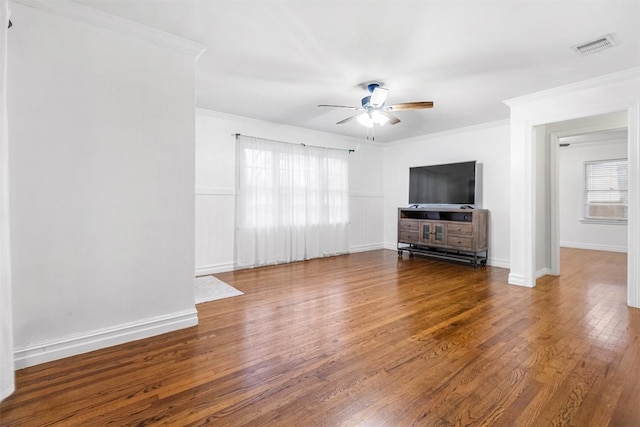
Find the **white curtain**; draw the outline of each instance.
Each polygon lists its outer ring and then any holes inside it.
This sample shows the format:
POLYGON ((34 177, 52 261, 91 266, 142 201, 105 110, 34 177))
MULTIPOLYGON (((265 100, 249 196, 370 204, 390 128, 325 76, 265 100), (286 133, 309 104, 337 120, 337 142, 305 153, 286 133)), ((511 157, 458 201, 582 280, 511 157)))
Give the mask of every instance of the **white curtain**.
POLYGON ((8 149, 7 114, 7 86, 6 82, 7 70, 7 27, 9 16, 7 0, 0 0, 0 147, 0 322, 0 401, 13 392, 15 387, 14 380, 12 308, 10 262, 9 227, 8 149))
POLYGON ((236 266, 245 267, 295 261, 348 252, 348 151, 306 146, 238 135, 236 158, 237 162, 236 231, 236 266))

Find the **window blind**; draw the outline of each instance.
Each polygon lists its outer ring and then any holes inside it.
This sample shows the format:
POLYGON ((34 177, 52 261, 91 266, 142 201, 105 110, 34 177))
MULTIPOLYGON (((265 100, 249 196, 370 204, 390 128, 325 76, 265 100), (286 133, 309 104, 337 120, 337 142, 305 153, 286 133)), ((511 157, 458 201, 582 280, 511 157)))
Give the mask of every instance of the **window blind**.
POLYGON ((627 220, 628 196, 628 163, 627 159, 620 159, 618 160, 609 160, 585 162, 585 219, 623 220, 627 220))

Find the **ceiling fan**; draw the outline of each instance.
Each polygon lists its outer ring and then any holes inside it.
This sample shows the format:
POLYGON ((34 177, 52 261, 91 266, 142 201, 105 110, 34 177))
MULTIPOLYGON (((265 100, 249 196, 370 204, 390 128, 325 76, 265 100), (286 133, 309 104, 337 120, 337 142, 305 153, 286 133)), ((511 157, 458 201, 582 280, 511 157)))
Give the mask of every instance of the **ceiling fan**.
POLYGON ((324 107, 343 108, 355 110, 361 112, 337 122, 337 124, 341 124, 349 122, 355 119, 367 128, 371 128, 376 124, 382 126, 387 123, 394 125, 400 122, 400 119, 390 112, 394 112, 418 109, 432 108, 434 103, 429 101, 415 102, 411 102, 389 105, 384 105, 388 96, 388 89, 380 87, 380 83, 370 83, 365 87, 372 94, 361 99, 361 107, 359 107, 325 104, 318 105, 318 107, 324 107))

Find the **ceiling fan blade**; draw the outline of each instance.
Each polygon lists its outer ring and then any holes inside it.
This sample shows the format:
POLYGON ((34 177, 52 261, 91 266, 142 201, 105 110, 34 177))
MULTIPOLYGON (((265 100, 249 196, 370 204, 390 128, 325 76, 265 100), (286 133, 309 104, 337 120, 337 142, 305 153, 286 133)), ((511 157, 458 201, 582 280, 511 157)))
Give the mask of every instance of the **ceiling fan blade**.
POLYGON ((352 116, 342 120, 336 123, 337 124, 341 124, 346 123, 355 119, 359 116, 361 115, 359 114, 352 116))
POLYGON ((369 101, 370 105, 375 108, 375 107, 379 107, 383 105, 387 98, 388 94, 388 89, 380 88, 378 85, 373 91, 369 101))
POLYGON ((387 112, 388 111, 382 111, 381 109, 380 113, 385 116, 389 119, 388 123, 391 125, 394 125, 400 122, 401 120, 394 115, 387 112))
POLYGON ((356 107, 349 106, 335 105, 325 104, 321 104, 317 106, 320 107, 328 107, 339 108, 343 108, 357 110, 359 109, 356 107))
POLYGON ((406 110, 419 109, 432 108, 435 104, 432 102, 406 102, 408 103, 403 103, 386 106, 384 110, 391 111, 402 111, 406 110))

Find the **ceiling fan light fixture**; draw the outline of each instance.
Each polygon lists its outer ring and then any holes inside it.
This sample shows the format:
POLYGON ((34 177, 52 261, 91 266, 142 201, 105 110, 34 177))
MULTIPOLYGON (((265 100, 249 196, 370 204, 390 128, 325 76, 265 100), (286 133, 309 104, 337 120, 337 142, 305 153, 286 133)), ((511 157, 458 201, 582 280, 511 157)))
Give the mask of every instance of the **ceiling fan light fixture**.
POLYGON ((377 125, 384 126, 389 120, 389 118, 383 114, 376 110, 371 113, 371 118, 374 124, 379 124, 377 125))
POLYGON ((375 125, 384 126, 390 119, 379 111, 375 110, 360 114, 357 118, 358 122, 362 125, 368 128, 372 128, 375 125))
POLYGON ((357 119, 360 124, 368 128, 372 128, 374 125, 374 121, 372 117, 370 117, 368 113, 363 113, 358 116, 357 119))

